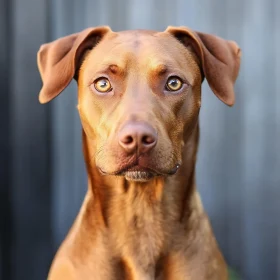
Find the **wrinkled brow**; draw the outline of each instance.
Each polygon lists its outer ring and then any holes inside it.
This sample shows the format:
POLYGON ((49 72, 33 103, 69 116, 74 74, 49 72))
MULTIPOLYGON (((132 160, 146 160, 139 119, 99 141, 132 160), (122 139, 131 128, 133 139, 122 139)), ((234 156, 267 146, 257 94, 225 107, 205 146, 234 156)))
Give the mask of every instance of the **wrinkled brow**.
POLYGON ((125 69, 124 69, 120 66, 118 64, 112 63, 106 63, 102 65, 98 71, 98 73, 114 74, 117 75, 124 75, 125 69))
POLYGON ((165 74, 166 74, 166 73, 168 70, 168 66, 164 64, 160 64, 156 66, 152 69, 153 74, 155 74, 159 76, 161 76, 165 74))
POLYGON ((152 67, 150 71, 152 75, 158 76, 162 76, 168 73, 176 71, 177 73, 177 71, 181 72, 181 69, 177 67, 171 63, 165 62, 167 63, 162 63, 156 64, 156 65, 152 67))

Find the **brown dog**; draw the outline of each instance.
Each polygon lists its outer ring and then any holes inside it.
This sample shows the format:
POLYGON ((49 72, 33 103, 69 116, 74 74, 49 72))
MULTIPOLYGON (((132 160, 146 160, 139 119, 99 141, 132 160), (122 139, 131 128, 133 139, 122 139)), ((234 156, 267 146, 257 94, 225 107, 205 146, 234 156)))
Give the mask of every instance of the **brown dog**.
POLYGON ((42 46, 38 54, 38 63, 43 82, 43 86, 39 98, 41 103, 46 103, 63 91, 74 77, 78 82, 78 107, 83 128, 83 146, 88 175, 88 191, 78 216, 71 230, 56 256, 49 274, 49 280, 125 279, 142 280, 162 279, 181 280, 227 280, 227 267, 219 250, 195 186, 195 166, 199 135, 198 118, 201 101, 201 84, 205 76, 213 92, 226 104, 234 105, 234 84, 239 70, 240 60, 240 50, 236 44, 211 35, 196 32, 184 27, 177 28, 171 27, 162 32, 136 30, 114 33, 108 27, 88 28, 80 33, 68 36, 42 46))

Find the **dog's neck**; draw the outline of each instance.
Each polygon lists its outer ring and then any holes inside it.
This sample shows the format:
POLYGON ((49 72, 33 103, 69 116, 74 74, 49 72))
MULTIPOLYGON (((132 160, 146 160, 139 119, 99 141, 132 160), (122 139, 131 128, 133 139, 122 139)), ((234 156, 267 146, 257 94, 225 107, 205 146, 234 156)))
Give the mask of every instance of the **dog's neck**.
POLYGON ((183 163, 175 175, 168 177, 157 177, 145 183, 140 183, 127 181, 124 177, 107 176, 101 175, 99 171, 88 158, 95 151, 90 151, 91 147, 90 142, 83 132, 84 152, 87 166, 89 185, 88 195, 92 204, 92 209, 94 220, 99 219, 98 223, 103 225, 104 230, 108 229, 112 241, 113 239, 114 252, 125 253, 120 251, 126 250, 125 255, 135 255, 133 259, 141 258, 141 265, 147 267, 157 261, 153 258, 157 258, 167 250, 172 238, 177 234, 171 230, 178 228, 178 224, 182 224, 184 228, 188 227, 193 210, 198 211, 203 211, 199 198, 196 193, 195 182, 195 166, 199 133, 198 124, 185 144, 183 155, 183 163), (148 239, 153 240, 151 243, 148 239))

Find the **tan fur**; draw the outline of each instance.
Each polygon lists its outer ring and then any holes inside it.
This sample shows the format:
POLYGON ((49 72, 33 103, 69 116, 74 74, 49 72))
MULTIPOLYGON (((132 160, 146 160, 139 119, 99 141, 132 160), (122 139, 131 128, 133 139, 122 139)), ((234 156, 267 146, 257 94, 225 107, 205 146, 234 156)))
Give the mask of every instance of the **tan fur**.
POLYGON ((40 95, 41 103, 47 102, 59 94, 75 76, 78 81, 78 107, 83 128, 83 146, 88 175, 89 186, 84 202, 73 226, 54 259, 49 275, 48 280, 90 279, 101 280, 151 280, 156 279, 183 280, 227 280, 227 268, 216 242, 207 216, 204 211, 195 183, 195 165, 199 138, 198 117, 201 101, 201 83, 205 76, 216 95, 228 105, 232 105, 234 101, 233 85, 238 74, 240 53, 236 44, 208 34, 198 33, 186 28, 169 27, 165 32, 141 31, 112 32, 108 27, 99 27, 86 30, 42 46, 38 55, 39 68, 44 83, 40 95), (155 147, 144 154, 139 156, 125 152, 119 144, 119 134, 123 126, 129 123, 135 124, 140 123, 149 124, 157 133, 157 142, 155 147), (137 161, 136 168, 148 168, 163 174, 140 182, 113 175, 117 170, 137 161), (179 76, 187 82, 179 93, 165 92, 164 88, 168 75, 179 76), (112 92, 101 96, 92 88, 92 83, 100 76, 108 78, 113 86, 112 92), (175 175, 167 175, 176 165, 180 166, 175 175))

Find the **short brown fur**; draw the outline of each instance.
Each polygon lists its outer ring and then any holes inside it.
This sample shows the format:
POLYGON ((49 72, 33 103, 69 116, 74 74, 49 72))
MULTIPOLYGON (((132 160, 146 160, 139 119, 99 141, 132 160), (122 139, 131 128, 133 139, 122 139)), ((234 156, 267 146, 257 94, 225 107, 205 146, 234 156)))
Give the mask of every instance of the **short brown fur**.
POLYGON ((207 216, 204 211, 195 183, 195 166, 199 137, 198 118, 201 102, 201 84, 205 76, 213 91, 222 101, 233 106, 234 98, 233 86, 238 74, 240 61, 240 50, 236 44, 211 35, 196 32, 184 27, 170 27, 164 32, 145 31, 139 30, 114 33, 107 27, 98 27, 85 30, 42 46, 38 54, 38 63, 43 82, 40 98, 41 103, 48 102, 59 94, 74 77, 78 82, 78 107, 83 128, 83 147, 88 176, 88 190, 78 216, 67 237, 61 246, 53 262, 48 280, 75 280, 79 279, 112 280, 128 279, 135 280, 170 279, 183 280, 227 280, 227 267, 215 239, 207 216), (138 141, 134 151, 128 150, 127 143, 120 138, 125 129, 136 137, 143 130, 153 137, 144 143, 138 141), (111 91, 101 94, 93 87, 95 80, 101 77, 107 78, 113 87, 111 91), (178 76, 183 82, 183 86, 179 91, 171 92, 166 90, 166 82, 170 76, 178 76))

